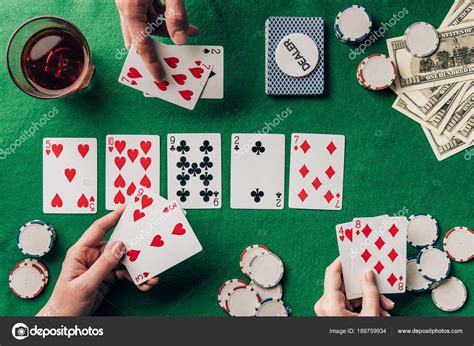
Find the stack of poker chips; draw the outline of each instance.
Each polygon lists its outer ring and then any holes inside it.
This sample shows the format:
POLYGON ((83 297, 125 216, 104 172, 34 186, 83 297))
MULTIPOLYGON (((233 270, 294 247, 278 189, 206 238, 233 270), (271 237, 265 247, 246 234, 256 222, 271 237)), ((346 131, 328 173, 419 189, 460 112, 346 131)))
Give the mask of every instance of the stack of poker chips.
POLYGON ((17 239, 17 244, 21 252, 29 258, 23 260, 16 264, 12 270, 9 277, 9 286, 13 293, 19 297, 25 299, 32 299, 39 295, 47 285, 49 278, 49 273, 47 267, 37 259, 47 254, 53 247, 56 240, 56 233, 53 226, 44 221, 38 220, 34 220, 25 224, 20 228, 17 239))
POLYGON ((407 259, 407 291, 420 293, 431 291, 433 303, 440 309, 447 312, 455 311, 461 308, 467 300, 467 289, 463 282, 454 276, 450 276, 452 265, 451 260, 458 262, 467 262, 474 258, 474 231, 466 227, 461 226, 455 227, 448 231, 444 237, 443 246, 444 251, 434 246, 439 237, 440 227, 436 219, 428 214, 418 214, 410 216, 407 233, 407 240, 409 244, 421 250, 416 256, 407 259))
POLYGON ((364 7, 356 5, 351 5, 340 11, 336 17, 334 25, 335 36, 341 41, 345 43, 354 44, 362 43, 370 34, 372 29, 372 19, 371 17, 364 7))
POLYGON ((289 309, 282 300, 283 290, 282 286, 280 282, 284 273, 284 269, 283 264, 280 258, 266 247, 262 245, 253 245, 246 248, 242 253, 240 257, 240 267, 243 273, 250 279, 250 284, 241 279, 231 279, 222 284, 218 292, 218 302, 222 309, 230 315, 236 317, 247 316, 266 317, 287 317, 289 314, 289 309))

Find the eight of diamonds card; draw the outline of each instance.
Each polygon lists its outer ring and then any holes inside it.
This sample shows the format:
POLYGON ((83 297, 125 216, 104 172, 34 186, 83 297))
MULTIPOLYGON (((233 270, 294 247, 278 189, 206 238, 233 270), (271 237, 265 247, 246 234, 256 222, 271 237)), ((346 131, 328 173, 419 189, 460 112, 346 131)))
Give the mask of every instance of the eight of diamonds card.
POLYGON ((106 210, 113 210, 122 205, 126 204, 130 196, 134 194, 138 187, 148 188, 156 194, 160 194, 160 137, 155 135, 108 135, 106 139, 106 210))
POLYGON ((285 139, 284 135, 278 134, 264 135, 250 134, 232 134, 231 151, 231 208, 240 209, 283 209, 284 205, 284 180, 285 158, 285 139))
POLYGON ((291 152, 289 194, 289 208, 309 209, 338 210, 342 209, 344 164, 345 139, 344 135, 317 134, 305 134, 297 133, 292 135, 291 152))
POLYGON ((167 148, 168 156, 167 160, 168 182, 168 199, 176 199, 182 208, 187 209, 212 209, 221 207, 221 136, 217 133, 203 133, 201 134, 169 134, 167 141, 167 148))
POLYGON ((44 138, 43 143, 43 213, 72 213, 96 213, 97 207, 97 142, 95 138, 44 138))

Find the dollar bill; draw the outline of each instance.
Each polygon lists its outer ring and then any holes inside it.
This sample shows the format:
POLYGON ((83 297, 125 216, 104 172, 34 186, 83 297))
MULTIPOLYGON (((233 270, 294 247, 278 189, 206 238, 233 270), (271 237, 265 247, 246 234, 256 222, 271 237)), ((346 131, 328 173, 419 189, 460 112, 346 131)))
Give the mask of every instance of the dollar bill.
POLYGON ((453 4, 447 14, 441 25, 441 27, 446 26, 446 22, 450 20, 451 16, 462 6, 466 3, 469 2, 473 1, 471 0, 455 0, 453 3, 453 4))
POLYGON ((462 125, 458 131, 454 136, 466 142, 470 142, 474 141, 474 115, 471 115, 462 125))
POLYGON ((456 107, 456 109, 450 118, 443 132, 448 138, 453 138, 454 136, 468 120, 474 113, 474 81, 468 83, 468 88, 462 99, 461 103, 456 107))
MULTIPOLYGON (((422 128, 435 155, 439 161, 446 159, 468 148, 474 144, 472 141, 466 142, 461 139, 456 137, 449 139, 444 133, 440 134, 436 134, 428 128, 422 125, 422 128)), ((410 111, 409 107, 406 103, 401 97, 397 97, 392 107, 398 110, 404 114, 411 119, 418 122, 418 123, 422 124, 424 120, 416 114, 410 111)))
POLYGON ((398 72, 395 82, 395 89, 397 93, 402 92, 411 91, 474 79, 474 55, 471 48, 474 44, 474 24, 468 23, 462 25, 438 29, 440 41, 439 45, 435 53, 431 56, 424 58, 418 58, 413 56, 407 51, 403 37, 399 37, 387 40, 388 49, 390 57, 396 62, 398 68, 398 72))
POLYGON ((419 115, 417 107, 414 106, 412 102, 408 101, 404 94, 398 96, 392 106, 395 109, 421 125, 426 127, 436 134, 441 134, 455 109, 455 105, 458 103, 458 99, 461 97, 462 83, 457 89, 456 93, 451 96, 433 116, 427 119, 419 115))
POLYGON ((474 1, 466 1, 450 16, 445 18, 441 26, 447 27, 452 26, 474 22, 474 1))

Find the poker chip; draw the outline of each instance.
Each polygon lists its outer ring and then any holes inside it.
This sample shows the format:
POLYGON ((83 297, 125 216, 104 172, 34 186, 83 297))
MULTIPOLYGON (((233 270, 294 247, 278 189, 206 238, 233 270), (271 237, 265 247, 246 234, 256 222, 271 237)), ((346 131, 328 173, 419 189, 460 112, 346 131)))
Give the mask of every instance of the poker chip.
POLYGON ((433 282, 429 280, 422 276, 418 270, 417 265, 416 257, 407 259, 407 263, 406 274, 407 278, 406 283, 406 289, 411 292, 423 292, 429 290, 433 284, 433 282))
POLYGON ((250 264, 250 268, 249 275, 253 282, 258 285, 264 288, 268 288, 276 286, 279 283, 283 276, 284 270, 283 264, 280 258, 276 255, 272 253, 264 253, 258 255, 254 257, 250 264))
POLYGON ((396 77, 396 70, 395 65, 392 59, 383 54, 374 54, 367 57, 361 61, 357 69, 357 78, 360 84, 367 89, 375 91, 386 89, 393 83, 396 77))
POLYGON ((241 286, 247 286, 247 285, 243 280, 235 279, 230 279, 220 286, 218 293, 218 300, 219 304, 224 311, 228 312, 227 310, 226 303, 228 296, 228 295, 232 290, 233 288, 241 286))
POLYGON ((457 278, 453 276, 441 282, 436 288, 432 290, 432 299, 435 305, 440 309, 447 312, 451 312, 455 311, 459 309, 463 306, 467 299, 467 291, 466 287, 462 281, 457 278))
POLYGON ((414 56, 420 58, 429 56, 434 53, 437 49, 439 44, 439 37, 438 32, 431 24, 424 22, 418 22, 409 26, 406 30, 404 34, 404 39, 406 48, 409 53, 414 56))
POLYGON ((288 308, 281 299, 267 298, 258 303, 255 309, 255 317, 288 317, 288 308))
POLYGON ((276 286, 269 288, 264 288, 256 284, 252 281, 251 281, 249 285, 251 287, 258 293, 262 300, 263 299, 270 298, 277 299, 281 299, 283 294, 283 288, 281 284, 277 284, 276 286))
POLYGON ((43 264, 36 259, 31 258, 20 261, 12 270, 9 277, 9 286, 13 293, 19 297, 25 299, 32 299, 39 295, 47 284, 48 283, 49 275, 48 271, 44 264, 43 264))
POLYGON ((52 225, 40 220, 34 220, 25 224, 20 228, 17 239, 17 245, 22 253, 29 257, 42 257, 50 251, 54 245, 56 234, 52 225))
POLYGON ((417 266, 418 270, 423 277, 431 281, 440 281, 445 279, 449 275, 451 268, 451 262, 449 258, 445 252, 440 249, 429 246, 430 247, 423 248, 418 255, 417 260, 417 266))
POLYGON ((418 248, 422 248, 433 245, 437 240, 439 236, 440 230, 439 224, 435 218, 428 214, 416 214, 410 216, 408 225, 407 230, 407 241, 413 246, 418 248))
POLYGON ((233 288, 228 294, 226 302, 226 310, 230 315, 234 317, 253 316, 255 312, 256 305, 260 302, 260 298, 257 292, 252 288, 246 285, 242 285, 233 288))
POLYGON ((459 262, 466 262, 470 260, 474 257, 474 231, 466 227, 461 226, 457 226, 448 231, 445 236, 443 243, 443 247, 448 256, 453 260, 459 262))
POLYGON ((256 244, 248 247, 241 253, 240 258, 240 267, 243 273, 248 277, 249 277, 250 268, 250 264, 251 262, 257 255, 265 253, 270 253, 270 250, 264 246, 256 244))
POLYGON ((372 19, 363 6, 353 5, 341 10, 336 17, 334 25, 335 34, 338 39, 345 43, 359 43, 369 36, 372 28, 372 19))
POLYGON ((319 58, 319 50, 313 39, 306 35, 301 33, 293 33, 286 36, 278 43, 275 53, 275 60, 281 71, 287 75, 294 77, 302 77, 311 73, 317 65, 319 58))

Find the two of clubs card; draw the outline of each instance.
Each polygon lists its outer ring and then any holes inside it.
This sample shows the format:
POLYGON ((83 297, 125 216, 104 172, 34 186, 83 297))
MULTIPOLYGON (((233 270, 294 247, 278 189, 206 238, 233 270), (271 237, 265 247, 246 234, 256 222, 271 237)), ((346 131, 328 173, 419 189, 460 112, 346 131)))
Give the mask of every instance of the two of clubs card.
POLYGON ((165 71, 165 79, 161 81, 154 80, 134 47, 131 48, 125 62, 119 77, 119 82, 123 84, 143 92, 145 97, 156 97, 190 110, 194 109, 199 98, 208 98, 219 99, 223 98, 224 86, 224 50, 222 46, 185 46, 167 45, 158 41, 153 41, 155 51, 165 71))
POLYGON ((405 217, 390 217, 386 215, 372 217, 355 218, 352 222, 336 225, 336 231, 337 241, 342 264, 345 293, 348 300, 362 297, 361 280, 368 270, 372 270, 380 293, 385 294, 404 293, 406 289, 406 270, 407 250, 406 241, 408 221, 405 217))
POLYGON ((140 187, 130 199, 123 214, 118 223, 109 241, 122 241, 125 245, 125 251, 122 262, 128 271, 135 284, 139 285, 143 283, 200 252, 202 247, 184 213, 176 201, 169 201, 161 197, 153 191, 140 187))

